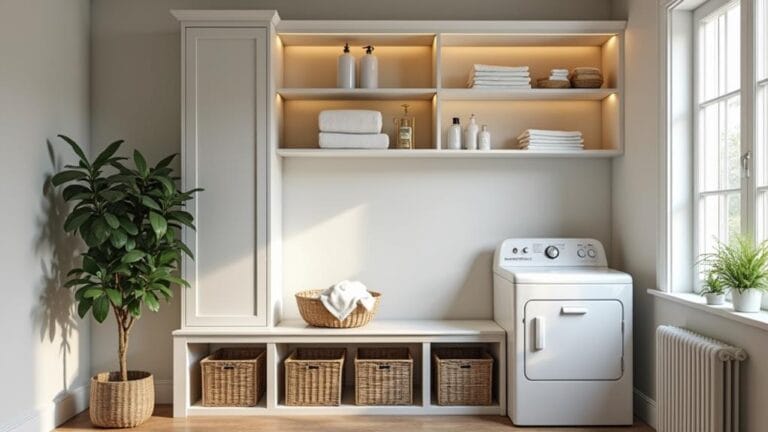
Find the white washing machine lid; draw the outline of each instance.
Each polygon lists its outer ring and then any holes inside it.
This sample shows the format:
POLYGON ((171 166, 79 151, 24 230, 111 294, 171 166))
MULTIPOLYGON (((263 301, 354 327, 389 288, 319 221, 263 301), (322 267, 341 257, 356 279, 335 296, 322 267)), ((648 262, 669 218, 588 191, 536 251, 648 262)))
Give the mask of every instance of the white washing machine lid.
POLYGON ((577 284, 581 285, 588 284, 632 284, 632 279, 629 274, 616 270, 605 267, 522 267, 506 268, 502 267, 494 270, 497 275, 516 284, 577 284))

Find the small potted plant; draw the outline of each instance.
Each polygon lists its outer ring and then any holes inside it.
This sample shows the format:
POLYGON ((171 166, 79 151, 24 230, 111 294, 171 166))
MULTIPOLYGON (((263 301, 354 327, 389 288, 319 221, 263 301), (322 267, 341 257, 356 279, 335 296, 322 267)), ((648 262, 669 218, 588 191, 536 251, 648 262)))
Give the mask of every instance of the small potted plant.
POLYGON ((175 155, 168 156, 151 168, 138 150, 133 153, 134 169, 123 165, 124 158, 114 156, 123 141, 112 143, 91 161, 76 143, 67 136, 59 136, 72 147, 79 159, 78 165, 69 165, 50 179, 54 186, 67 185, 63 190, 63 199, 74 204, 64 223, 64 230, 80 236, 87 247, 82 256, 82 266, 70 271, 65 286, 74 288, 78 314, 82 319, 90 311, 97 322, 104 322, 111 310, 117 322, 119 371, 99 373, 91 379, 89 412, 93 424, 102 427, 135 427, 150 417, 154 408, 154 387, 151 372, 128 371, 127 354, 130 332, 141 316, 143 308, 156 312, 160 308, 160 299, 171 300, 173 284, 188 286, 188 282, 174 275, 184 253, 192 257, 190 250, 176 235, 182 225, 194 228, 192 215, 181 209, 197 190, 182 192, 176 188, 172 170, 169 166, 175 155))
POLYGON ((727 290, 725 285, 718 275, 715 272, 709 271, 703 285, 703 288, 700 294, 705 297, 707 305, 723 305, 725 301, 725 297, 727 290))
POLYGON ((768 287, 768 243, 764 242, 757 244, 749 238, 744 236, 738 236, 730 244, 718 243, 714 253, 705 255, 705 259, 710 269, 731 292, 734 310, 738 312, 759 312, 761 308, 762 294, 768 287))

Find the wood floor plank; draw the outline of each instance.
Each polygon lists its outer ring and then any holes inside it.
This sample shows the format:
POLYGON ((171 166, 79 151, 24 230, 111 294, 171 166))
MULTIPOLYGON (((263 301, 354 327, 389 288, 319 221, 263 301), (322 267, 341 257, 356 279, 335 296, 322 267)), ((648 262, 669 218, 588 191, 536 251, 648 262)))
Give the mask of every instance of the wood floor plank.
MULTIPOLYGON (((543 428, 517 428, 512 425, 508 418, 499 416, 304 416, 282 417, 263 416, 255 417, 212 417, 172 418, 172 411, 169 405, 156 406, 153 417, 134 431, 171 432, 243 432, 248 431, 271 432, 398 432, 402 431, 427 432, 512 432, 516 431, 535 432, 653 432, 652 428, 640 422, 631 427, 543 428)), ((78 432, 93 431, 87 412, 83 412, 55 430, 65 432, 78 432)))

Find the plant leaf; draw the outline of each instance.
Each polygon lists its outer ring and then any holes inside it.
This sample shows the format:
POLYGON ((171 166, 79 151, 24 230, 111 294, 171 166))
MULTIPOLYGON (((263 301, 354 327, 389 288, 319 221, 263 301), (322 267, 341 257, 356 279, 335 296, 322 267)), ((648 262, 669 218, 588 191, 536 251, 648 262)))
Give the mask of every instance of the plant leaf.
POLYGON ((80 159, 80 161, 84 163, 86 167, 90 167, 87 158, 85 154, 81 148, 74 140, 63 134, 60 134, 57 136, 69 144, 80 159))
POLYGON ((65 232, 71 232, 75 231, 79 228, 90 218, 92 213, 90 209, 86 208, 81 208, 71 213, 66 219, 64 224, 64 228, 65 232))
POLYGON ((85 178, 87 174, 81 171, 73 170, 65 170, 55 175, 51 178, 51 182, 54 186, 58 186, 64 183, 85 178))
POLYGON ((160 239, 166 233, 167 227, 167 221, 159 214, 154 212, 150 212, 149 217, 150 223, 155 233, 157 238, 160 239))
POLYGON ((125 217, 120 217, 119 222, 120 220, 120 226, 130 235, 137 235, 139 231, 137 226, 127 218, 125 217))
POLYGON ((123 144, 124 140, 118 140, 108 145, 96 158, 93 163, 94 168, 98 169, 99 168, 109 161, 109 160, 119 148, 123 144))
POLYGON ((68 201, 72 200, 74 196, 79 196, 82 194, 90 194, 91 190, 87 187, 79 184, 74 184, 66 187, 63 191, 62 196, 64 200, 68 201))
POLYGON ((140 260, 146 256, 146 253, 142 251, 137 249, 133 249, 124 255, 121 260, 122 263, 131 263, 136 262, 140 260))
POLYGON ((146 291, 144 297, 144 301, 146 304, 149 310, 153 312, 157 312, 158 311, 160 306, 158 301, 155 295, 150 291, 146 291))
POLYGON ((113 246, 118 249, 122 248, 126 243, 128 238, 126 234, 122 231, 118 229, 119 230, 113 230, 110 237, 110 241, 113 246))
POLYGON ((103 296, 105 291, 99 288, 87 288, 83 294, 83 297, 86 298, 95 299, 103 296))
POLYGON ((90 309, 93 303, 91 299, 83 299, 79 301, 79 302, 77 310, 78 314, 81 319, 85 317, 87 313, 90 309))
POLYGON ((99 272, 99 268, 95 260, 91 257, 87 255, 83 255, 83 268, 86 272, 90 274, 95 275, 99 272))
POLYGON ((158 162, 155 167, 156 170, 160 168, 163 168, 169 165, 174 158, 179 154, 175 153, 174 153, 158 162))
POLYGON ((122 296, 120 292, 114 289, 107 289, 106 292, 111 302, 116 306, 120 307, 122 304, 122 296))
POLYGON ((93 301, 93 315, 97 322, 102 323, 106 318, 108 314, 109 310, 109 300, 106 296, 102 296, 93 301))
POLYGON ((162 211, 161 208, 157 202, 151 198, 147 196, 142 196, 141 201, 143 205, 151 209, 158 211, 162 211))
POLYGON ((119 228, 120 226, 120 222, 117 217, 110 213, 105 213, 103 216, 110 228, 115 229, 119 228))
POLYGON ((142 177, 147 177, 148 171, 146 160, 143 156, 138 150, 134 150, 133 156, 134 162, 137 168, 142 177))

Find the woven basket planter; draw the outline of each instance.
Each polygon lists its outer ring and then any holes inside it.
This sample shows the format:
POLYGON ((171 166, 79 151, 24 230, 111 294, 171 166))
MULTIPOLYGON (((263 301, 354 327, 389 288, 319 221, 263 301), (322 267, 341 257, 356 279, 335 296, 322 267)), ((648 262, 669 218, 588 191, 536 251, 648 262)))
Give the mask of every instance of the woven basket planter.
POLYGON ((286 406, 337 406, 341 404, 342 386, 342 377, 346 352, 344 348, 300 348, 295 351, 284 361, 285 377, 286 406))
POLYGON ((411 405, 413 401, 413 361, 408 348, 359 348, 355 360, 355 401, 357 405, 411 405))
POLYGON ((203 406, 214 407, 245 407, 256 406, 265 391, 266 369, 266 359, 265 350, 258 348, 223 348, 218 350, 211 355, 201 360, 202 385, 203 391, 202 402, 203 406))
POLYGON ((363 306, 359 305, 347 318, 342 321, 339 320, 326 309, 319 297, 323 290, 311 290, 300 292, 295 295, 299 311, 303 319, 309 324, 316 327, 339 328, 352 328, 365 326, 373 319, 378 310, 380 304, 381 294, 376 292, 370 292, 375 299, 375 304, 371 311, 366 310, 363 306))
POLYGON ((91 378, 90 397, 90 405, 89 412, 91 421, 95 426, 113 428, 128 428, 138 426, 151 417, 154 407, 155 398, 153 377, 149 372, 135 371, 128 371, 128 381, 119 381, 120 376, 118 372, 101 373, 91 378))
POLYGON ((493 358, 481 348, 468 348, 443 348, 435 350, 433 354, 433 361, 438 405, 492 405, 493 358))

